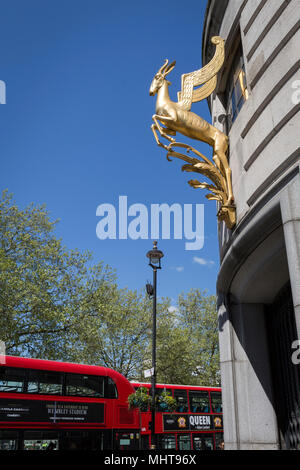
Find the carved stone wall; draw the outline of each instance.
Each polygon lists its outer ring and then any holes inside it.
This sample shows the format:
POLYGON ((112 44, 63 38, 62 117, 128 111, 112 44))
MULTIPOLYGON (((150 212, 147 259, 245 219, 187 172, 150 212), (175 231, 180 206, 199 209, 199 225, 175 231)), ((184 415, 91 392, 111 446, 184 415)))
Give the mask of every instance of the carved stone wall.
MULTIPOLYGON (((210 60, 211 49, 208 38, 217 34, 225 39, 226 63, 216 91, 209 100, 213 124, 224 132, 226 124, 226 90, 230 65, 240 40, 242 48, 249 96, 229 131, 230 151, 229 155, 237 215, 237 226, 229 231, 223 223, 219 224, 220 267, 217 285, 219 300, 219 315, 225 439, 225 448, 230 449, 273 449, 297 444, 288 444, 277 425, 275 395, 276 381, 272 375, 270 341, 266 320, 268 308, 286 283, 290 282, 293 300, 297 334, 300 339, 300 176, 299 172, 300 152, 300 103, 296 100, 295 83, 299 80, 300 20, 299 0, 230 0, 222 2, 210 0, 207 9, 203 37, 203 64, 210 60)), ((291 344, 286 344, 282 354, 292 354, 291 344)))

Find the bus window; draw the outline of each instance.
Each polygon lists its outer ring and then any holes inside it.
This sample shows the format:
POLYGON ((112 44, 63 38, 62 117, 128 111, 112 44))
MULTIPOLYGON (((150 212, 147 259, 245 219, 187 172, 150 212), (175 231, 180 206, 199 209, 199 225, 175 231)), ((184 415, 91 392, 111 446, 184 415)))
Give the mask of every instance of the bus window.
POLYGON ((213 439, 213 435, 211 434, 204 434, 200 433, 202 434, 193 434, 193 444, 194 450, 213 450, 214 448, 213 439))
POLYGON ((188 405, 187 394, 187 390, 174 389, 174 398, 176 399, 177 403, 177 407, 176 411, 181 413, 189 411, 188 410, 188 405))
POLYGON ((116 433, 116 443, 119 450, 135 450, 137 446, 137 441, 135 433, 116 433))
POLYGON ((215 433, 215 440, 216 446, 216 450, 224 450, 223 445, 224 447, 224 440, 223 433, 219 432, 220 433, 215 433))
POLYGON ((42 370, 28 370, 28 377, 27 392, 30 393, 42 394, 61 395, 62 393, 63 374, 59 372, 55 372, 42 370))
POLYGON ((59 450, 59 445, 58 432, 48 431, 35 431, 29 430, 31 431, 25 431, 24 433, 23 450, 37 450, 39 451, 44 450, 59 450))
POLYGON ((104 382, 105 378, 100 376, 75 374, 67 373, 66 376, 66 395, 71 396, 76 396, 99 397, 104 397, 104 382))
POLYGON ((178 442, 178 450, 191 450, 191 446, 190 435, 186 434, 183 434, 179 435, 179 433, 177 438, 178 442))
POLYGON ((149 435, 141 435, 141 449, 139 450, 149 450, 149 435))
MULTIPOLYGON (((158 412, 170 412, 166 403, 157 403, 156 408, 158 412)), ((172 397, 172 391, 171 389, 161 388, 157 388, 155 393, 158 397, 164 392, 168 393, 166 394, 172 397)))
POLYGON ((58 440, 52 440, 45 439, 47 440, 24 440, 24 450, 51 450, 58 450, 58 440))
POLYGON ((159 449, 172 449, 176 450, 176 444, 175 435, 171 434, 166 434, 162 435, 159 435, 159 449))
POLYGON ((105 397, 108 398, 112 398, 117 399, 118 397, 118 393, 116 385, 114 381, 109 377, 107 379, 107 390, 105 394, 105 397))
POLYGON ((25 370, 17 368, 12 368, 0 367, 0 392, 22 393, 24 389, 25 375, 25 370))
POLYGON ((208 392, 204 391, 189 391, 190 412, 195 413, 208 413, 210 412, 208 392))
POLYGON ((215 413, 222 413, 222 402, 221 393, 219 392, 211 392, 211 398, 212 412, 215 413))
POLYGON ((18 432, 16 431, 8 431, 4 430, 6 431, 0 431, 0 451, 5 450, 16 450, 18 449, 17 444, 18 446, 18 432))

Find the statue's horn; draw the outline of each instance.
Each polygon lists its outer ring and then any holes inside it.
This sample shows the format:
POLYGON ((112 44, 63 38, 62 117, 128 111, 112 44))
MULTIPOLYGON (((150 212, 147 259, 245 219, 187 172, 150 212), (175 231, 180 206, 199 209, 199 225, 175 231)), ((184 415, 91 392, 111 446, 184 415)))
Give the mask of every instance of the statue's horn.
POLYGON ((168 65, 164 71, 164 75, 166 76, 168 74, 172 71, 176 64, 176 61, 174 61, 168 65))
POLYGON ((158 73, 159 73, 163 74, 164 72, 165 67, 168 65, 168 59, 165 59, 165 63, 163 65, 159 70, 158 73))

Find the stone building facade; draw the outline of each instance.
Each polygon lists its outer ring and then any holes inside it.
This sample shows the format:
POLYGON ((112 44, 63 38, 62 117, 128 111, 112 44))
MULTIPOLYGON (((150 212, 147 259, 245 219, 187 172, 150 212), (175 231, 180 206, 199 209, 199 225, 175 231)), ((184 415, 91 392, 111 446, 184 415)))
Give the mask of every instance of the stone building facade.
POLYGON ((209 42, 212 36, 219 35, 225 39, 226 57, 216 91, 209 99, 213 124, 229 135, 230 143, 229 155, 237 214, 237 224, 233 230, 228 230, 223 223, 219 224, 220 268, 217 283, 219 306, 220 351, 224 415, 225 449, 300 449, 300 359, 299 348, 300 330, 300 174, 299 170, 300 152, 300 30, 300 0, 208 0, 203 36, 203 65, 210 61, 215 47, 209 42))

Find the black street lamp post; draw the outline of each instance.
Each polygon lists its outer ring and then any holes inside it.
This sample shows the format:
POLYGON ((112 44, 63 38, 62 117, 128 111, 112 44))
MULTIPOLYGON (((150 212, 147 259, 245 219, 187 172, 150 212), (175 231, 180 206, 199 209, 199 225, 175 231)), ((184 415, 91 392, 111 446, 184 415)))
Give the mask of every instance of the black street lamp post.
POLYGON ((155 399, 156 377, 156 307, 157 285, 157 269, 161 269, 161 259, 164 255, 163 252, 157 249, 157 243, 155 240, 153 243, 153 249, 148 252, 146 256, 149 258, 149 264, 153 270, 153 286, 147 284, 147 292, 152 296, 153 300, 153 317, 152 340, 152 401, 152 407, 151 440, 151 448, 154 449, 156 448, 155 430, 155 399))

